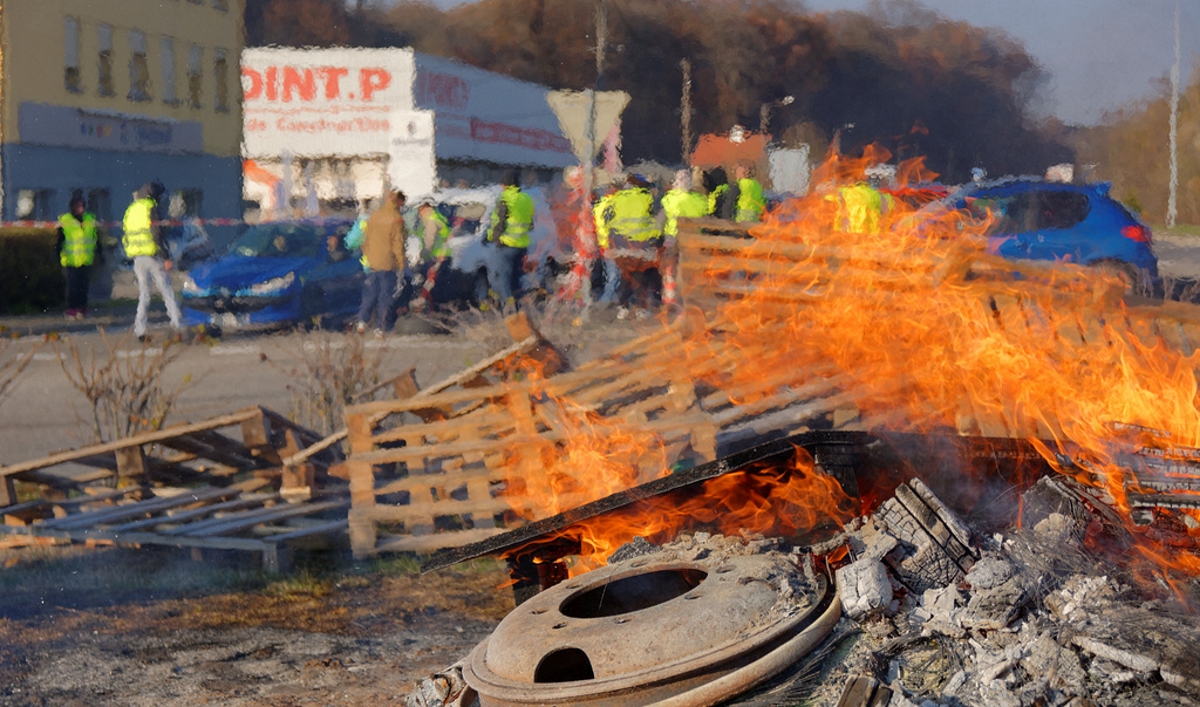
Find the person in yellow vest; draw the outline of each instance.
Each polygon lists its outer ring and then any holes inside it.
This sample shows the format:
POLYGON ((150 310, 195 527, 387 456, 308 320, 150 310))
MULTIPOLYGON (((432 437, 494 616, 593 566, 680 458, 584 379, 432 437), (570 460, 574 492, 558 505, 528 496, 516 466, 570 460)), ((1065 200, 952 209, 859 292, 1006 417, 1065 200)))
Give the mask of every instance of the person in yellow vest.
POLYGON ((422 200, 418 206, 418 217, 421 229, 423 252, 422 266, 424 282, 421 288, 420 295, 428 309, 433 309, 432 294, 439 273, 452 254, 448 242, 451 234, 451 227, 446 217, 436 209, 431 199, 427 198, 422 200))
POLYGON ((652 214, 654 198, 649 189, 650 185, 641 175, 632 174, 627 177, 627 187, 611 195, 609 205, 604 214, 613 256, 623 273, 617 296, 619 319, 627 316, 629 307, 636 304, 653 311, 661 297, 662 283, 659 262, 663 239, 661 230, 652 214))
POLYGON ((404 274, 407 264, 405 250, 407 231, 403 216, 407 196, 400 190, 393 190, 378 209, 370 215, 362 229, 361 251, 365 272, 361 305, 358 313, 357 332, 364 332, 372 320, 376 319, 375 336, 382 337, 391 330, 395 320, 395 309, 394 304, 398 290, 398 278, 404 274))
POLYGON ((77 194, 70 199, 68 212, 60 215, 57 233, 57 250, 66 281, 66 318, 71 319, 81 319, 86 315, 91 268, 96 258, 98 239, 96 217, 85 209, 85 201, 81 195, 77 194))
POLYGON ((515 172, 505 173, 501 181, 503 189, 492 212, 487 241, 496 244, 499 252, 496 261, 496 271, 492 273, 489 284, 496 293, 502 306, 512 302, 515 306, 521 295, 521 280, 524 270, 524 260, 528 251, 535 214, 533 199, 519 188, 519 176, 515 172))
POLYGON ((707 215, 708 205, 706 196, 692 190, 692 176, 688 170, 678 170, 675 175, 672 186, 662 197, 660 218, 663 225, 664 245, 661 269, 663 281, 663 302, 667 305, 673 305, 677 303, 675 284, 675 272, 677 260, 676 239, 678 232, 678 218, 699 218, 707 215))
POLYGON ((610 211, 612 204, 612 197, 618 190, 615 185, 610 184, 597 198, 593 207, 593 214, 594 226, 600 256, 597 260, 597 267, 602 268, 603 284, 602 293, 596 302, 607 305, 616 301, 617 291, 621 278, 621 273, 611 254, 610 230, 607 215, 610 211))
POLYGON ((745 163, 739 163, 735 168, 735 180, 730 189, 734 220, 743 223, 752 223, 760 221, 765 210, 766 204, 762 186, 753 176, 752 166, 745 163))
POLYGON ((138 287, 138 303, 134 326, 135 336, 144 341, 146 336, 148 309, 151 297, 151 279, 163 298, 172 328, 182 330, 181 313, 171 285, 169 273, 174 263, 167 257, 168 251, 162 239, 161 229, 154 223, 159 200, 165 191, 161 184, 155 183, 146 184, 134 193, 134 200, 126 210, 123 220, 123 245, 126 256, 132 260, 138 287))
POLYGON ((839 208, 836 221, 834 225, 836 231, 858 234, 876 235, 880 232, 881 215, 890 204, 890 197, 883 194, 868 182, 859 182, 853 185, 841 187, 838 191, 839 208))
POLYGON ((722 167, 718 166, 704 174, 704 186, 707 193, 707 203, 708 209, 707 214, 719 219, 729 220, 733 218, 734 212, 734 205, 731 195, 726 173, 722 167))

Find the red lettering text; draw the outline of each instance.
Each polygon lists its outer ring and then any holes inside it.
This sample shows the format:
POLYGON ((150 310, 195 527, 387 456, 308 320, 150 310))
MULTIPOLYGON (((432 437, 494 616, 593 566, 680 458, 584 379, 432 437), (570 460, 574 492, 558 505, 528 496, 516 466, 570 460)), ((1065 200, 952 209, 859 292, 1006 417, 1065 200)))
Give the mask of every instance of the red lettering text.
POLYGON ((257 71, 250 68, 243 68, 242 73, 243 81, 244 99, 249 100, 256 98, 261 94, 263 87, 263 79, 261 74, 257 71))
POLYGON ((267 68, 265 76, 265 95, 268 100, 273 101, 277 100, 278 96, 277 73, 277 68, 273 66, 267 68))
POLYGON ((345 76, 349 73, 348 69, 339 67, 323 67, 317 70, 324 82, 324 94, 325 98, 330 100, 337 99, 340 93, 340 88, 339 84, 340 78, 345 76))
POLYGON ((360 70, 360 88, 362 100, 365 102, 371 101, 374 92, 387 88, 390 84, 391 80, 391 74, 387 70, 379 68, 364 68, 360 70))
POLYGON ((293 67, 284 67, 283 72, 282 98, 283 102, 290 102, 294 91, 298 92, 300 99, 306 101, 313 101, 316 96, 316 87, 313 70, 305 68, 302 73, 293 67))

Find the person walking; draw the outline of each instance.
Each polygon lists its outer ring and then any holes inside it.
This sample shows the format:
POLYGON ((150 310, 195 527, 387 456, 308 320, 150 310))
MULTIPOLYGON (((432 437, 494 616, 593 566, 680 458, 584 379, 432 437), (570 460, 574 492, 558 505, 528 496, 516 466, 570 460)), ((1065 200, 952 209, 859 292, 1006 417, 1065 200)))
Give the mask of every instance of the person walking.
POLYGON ((173 262, 167 255, 168 251, 162 239, 162 230, 155 223, 156 207, 165 190, 160 183, 146 183, 133 194, 134 200, 126 210, 123 220, 123 245, 126 256, 132 260, 138 288, 138 302, 133 332, 140 340, 145 341, 149 306, 151 297, 151 279, 163 299, 172 327, 177 330, 182 330, 181 313, 172 288, 169 273, 173 268, 173 262))
POLYGON ((765 210, 766 206, 762 185, 754 178, 751 166, 740 162, 735 168, 735 181, 730 190, 733 204, 733 214, 735 222, 748 223, 755 223, 760 221, 765 210))
POLYGON ((503 189, 492 212, 487 242, 496 243, 499 252, 496 261, 497 268, 490 286, 496 293, 502 307, 510 303, 516 304, 522 294, 521 281, 524 270, 524 262, 530 243, 530 233, 534 224, 535 210, 533 199, 520 189, 517 173, 511 172, 505 174, 501 181, 503 189))
POLYGON ((626 187, 612 195, 605 215, 614 257, 623 273, 618 293, 618 318, 624 318, 632 304, 640 304, 646 312, 654 309, 661 297, 662 280, 659 265, 661 255, 662 233, 651 213, 654 203, 649 182, 639 175, 632 174, 627 177, 626 187))
POLYGON ((698 218, 706 216, 708 207, 706 196, 692 190, 692 178, 689 170, 678 170, 675 175, 672 186, 662 197, 660 218, 663 225, 664 244, 662 260, 660 267, 663 283, 663 303, 668 306, 677 304, 675 273, 678 259, 676 244, 679 218, 698 218))
POLYGON ((361 305, 358 314, 357 331, 364 332, 374 318, 376 322, 375 335, 380 338, 390 331, 395 321, 395 309, 393 305, 397 293, 398 273, 403 273, 406 267, 405 246, 407 231, 403 218, 406 197, 403 191, 393 190, 381 206, 367 219, 362 231, 362 254, 365 271, 361 305))
POLYGON ((432 293, 439 273, 451 255, 449 240, 451 232, 450 224, 444 215, 436 209, 431 199, 425 198, 418 206, 418 216, 422 231, 423 256, 421 269, 424 280, 420 294, 426 308, 432 311, 433 305, 432 293))
POLYGON ((98 239, 95 215, 85 210, 85 200, 77 193, 70 199, 68 212, 59 217, 58 237, 56 247, 66 280, 66 318, 77 320, 86 316, 92 265, 96 259, 98 239))

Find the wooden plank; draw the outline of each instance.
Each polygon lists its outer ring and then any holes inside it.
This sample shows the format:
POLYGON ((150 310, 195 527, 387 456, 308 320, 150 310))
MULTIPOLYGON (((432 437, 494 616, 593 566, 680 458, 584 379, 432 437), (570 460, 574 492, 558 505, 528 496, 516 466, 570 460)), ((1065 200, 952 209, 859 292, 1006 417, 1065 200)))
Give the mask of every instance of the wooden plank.
POLYGON ((209 487, 190 491, 176 496, 152 499, 119 506, 108 510, 85 513, 48 521, 39 525, 47 528, 64 529, 74 529, 107 524, 141 515, 159 513, 168 509, 195 503, 204 503, 214 499, 227 497, 240 493, 238 488, 215 488, 209 487))
POLYGON ((7 466, 0 466, 0 477, 44 468, 73 461, 77 459, 148 444, 159 443, 167 439, 192 432, 238 424, 243 420, 253 417, 259 408, 252 408, 235 413, 214 418, 197 423, 177 425, 152 432, 148 432, 107 443, 86 446, 7 466))
POLYGON ((417 523, 433 527, 432 519, 439 516, 450 516, 479 513, 491 514, 531 507, 529 502, 520 496, 505 496, 494 498, 471 499, 460 501, 454 500, 434 501, 424 500, 406 505, 377 505, 371 512, 371 518, 378 522, 403 522, 408 528, 417 523))
POLYGON ((209 537, 233 533, 257 525, 297 516, 304 516, 349 506, 349 499, 316 503, 286 504, 282 507, 272 507, 249 512, 232 514, 228 517, 212 519, 186 525, 180 528, 165 531, 161 534, 174 536, 209 537))
POLYGON ((372 548, 371 554, 386 552, 412 552, 423 553, 446 548, 457 547, 486 540, 509 531, 502 528, 477 528, 457 531, 451 531, 422 535, 408 535, 402 536, 388 535, 381 538, 376 546, 372 548))
POLYGON ((153 517, 112 526, 107 529, 116 532, 137 530, 144 528, 167 524, 175 524, 209 516, 215 513, 227 512, 252 506, 261 506, 266 503, 279 501, 282 497, 276 493, 267 494, 247 494, 235 499, 166 515, 157 515, 153 517))
POLYGON ((267 542, 276 544, 314 535, 331 533, 345 530, 348 526, 348 519, 335 520, 299 528, 289 531, 270 535, 264 538, 267 542))

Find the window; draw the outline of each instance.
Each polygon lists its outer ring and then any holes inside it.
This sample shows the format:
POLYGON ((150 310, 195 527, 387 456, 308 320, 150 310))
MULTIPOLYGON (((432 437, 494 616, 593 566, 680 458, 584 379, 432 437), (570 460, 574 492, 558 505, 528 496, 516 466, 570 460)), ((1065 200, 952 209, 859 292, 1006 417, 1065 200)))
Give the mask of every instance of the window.
POLYGON ((98 88, 100 96, 111 96, 115 95, 113 71, 112 27, 101 23, 98 27, 98 52, 99 74, 98 88))
POLYGON ((80 25, 78 19, 67 16, 64 20, 64 85, 67 91, 73 93, 78 93, 82 91, 81 84, 81 76, 79 56, 80 42, 80 25))
POLYGON ((48 189, 22 189, 17 192, 16 215, 17 220, 29 220, 50 221, 56 218, 53 207, 54 190, 48 189))
POLYGON ((145 34, 139 31, 130 31, 128 35, 131 54, 129 65, 130 87, 127 98, 132 101, 147 101, 151 99, 150 92, 150 81, 145 34))
POLYGON ((203 190, 191 188, 177 190, 171 193, 168 206, 168 212, 171 218, 175 219, 184 218, 202 218, 203 196, 203 190))
POLYGON ((175 42, 170 38, 163 38, 160 42, 160 67, 162 78, 164 102, 170 104, 179 104, 176 91, 175 42))
POLYGON ((197 45, 191 45, 188 56, 188 102, 191 108, 202 108, 202 75, 203 48, 197 45))
POLYGON ((108 222, 112 220, 112 202, 110 189, 105 188, 94 188, 88 190, 86 194, 86 207, 88 211, 95 215, 98 220, 102 222, 108 222))
POLYGON ((214 52, 215 106, 215 110, 224 112, 229 110, 228 65, 226 49, 216 48, 214 52))

